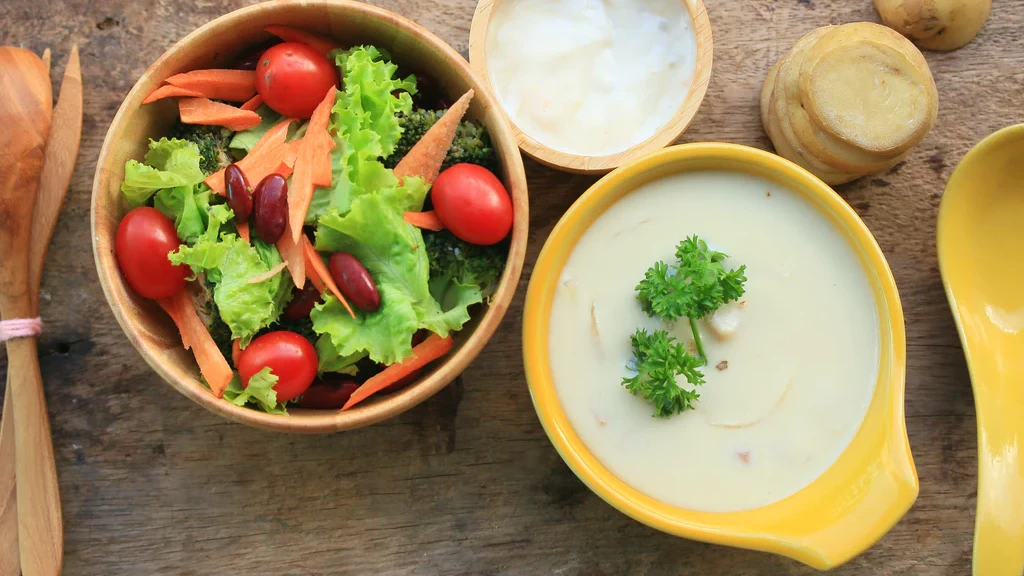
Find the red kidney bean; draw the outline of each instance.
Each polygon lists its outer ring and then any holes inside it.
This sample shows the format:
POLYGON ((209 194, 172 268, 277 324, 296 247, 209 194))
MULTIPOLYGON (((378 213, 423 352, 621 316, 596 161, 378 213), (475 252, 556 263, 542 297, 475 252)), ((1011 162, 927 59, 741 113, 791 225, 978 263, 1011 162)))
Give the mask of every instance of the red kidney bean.
POLYGON ((273 244, 283 235, 288 217, 287 195, 288 191, 287 183, 284 177, 279 174, 271 174, 262 180, 257 186, 253 194, 253 205, 254 227, 255 234, 266 243, 273 244))
POLYGON ((293 297, 282 313, 286 319, 299 320, 309 318, 310 313, 315 305, 320 301, 321 297, 319 290, 310 283, 305 290, 293 289, 293 297))
POLYGON ((300 407, 315 409, 332 409, 341 408, 349 399, 354 392, 361 385, 351 380, 343 380, 339 382, 328 382, 317 380, 302 395, 297 402, 300 407))
POLYGON ((379 309, 381 301, 378 289, 370 274, 357 258, 347 252, 339 252, 330 256, 329 267, 331 275, 344 296, 349 300, 352 305, 364 312, 374 312, 379 309))
POLYGON ((235 221, 240 223, 247 222, 252 211, 252 196, 247 179, 242 171, 236 164, 233 163, 225 168, 225 185, 228 205, 234 213, 235 221))

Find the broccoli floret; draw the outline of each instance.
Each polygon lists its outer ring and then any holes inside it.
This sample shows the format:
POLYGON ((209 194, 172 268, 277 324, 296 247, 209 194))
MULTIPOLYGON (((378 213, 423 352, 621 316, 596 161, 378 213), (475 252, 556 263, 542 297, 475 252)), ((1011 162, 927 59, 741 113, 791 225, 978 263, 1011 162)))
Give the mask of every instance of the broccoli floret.
POLYGON ((168 137, 190 141, 196 143, 201 155, 200 167, 205 174, 209 175, 222 169, 234 161, 229 153, 228 146, 234 133, 230 130, 222 127, 185 124, 178 122, 169 131, 168 137))
MULTIPOLYGON (((498 157, 493 148, 486 128, 475 122, 466 120, 460 123, 455 138, 442 166, 442 170, 458 163, 470 163, 479 165, 495 172, 499 169, 498 157)), ((397 164, 434 124, 444 114, 445 110, 426 110, 418 109, 407 115, 401 115, 398 119, 403 132, 394 152, 384 160, 384 165, 393 169, 397 164)))
POLYGON ((506 261, 509 247, 507 241, 489 246, 474 245, 457 238, 448 230, 437 232, 424 231, 423 236, 428 258, 431 279, 446 277, 463 285, 478 285, 484 298, 489 297, 495 290, 506 261))
POLYGON ((214 298, 214 284, 208 280, 204 273, 197 275, 198 281, 193 285, 199 288, 191 291, 193 305, 200 319, 206 326, 222 354, 229 360, 232 356, 232 336, 230 328, 220 317, 214 298))

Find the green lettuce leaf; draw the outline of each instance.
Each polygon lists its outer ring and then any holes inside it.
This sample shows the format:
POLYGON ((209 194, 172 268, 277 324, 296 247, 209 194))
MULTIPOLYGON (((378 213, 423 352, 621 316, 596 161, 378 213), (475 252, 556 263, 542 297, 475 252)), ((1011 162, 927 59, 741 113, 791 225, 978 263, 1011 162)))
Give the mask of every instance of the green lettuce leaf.
POLYGON ((254 238, 252 246, 232 232, 219 232, 221 228, 231 216, 231 211, 219 205, 210 208, 210 225, 193 246, 183 246, 169 256, 174 264, 188 264, 195 273, 204 273, 214 285, 214 300, 221 319, 231 330, 232 338, 240 339, 243 349, 259 331, 277 320, 292 294, 290 277, 285 270, 269 279, 250 284, 250 279, 269 270, 282 261, 275 247, 254 238))
POLYGON ((345 356, 341 355, 335 347, 332 340, 329 336, 321 336, 315 343, 316 348, 319 361, 318 372, 323 373, 327 372, 338 373, 354 376, 358 374, 356 363, 367 356, 366 351, 345 356))
POLYGON ((342 357, 364 352, 374 361, 390 365, 411 355, 411 338, 417 329, 424 328, 443 337, 461 328, 469 318, 468 306, 481 301, 479 290, 466 289, 450 300, 450 308, 444 309, 431 294, 428 282, 429 266, 421 232, 403 220, 403 211, 421 211, 427 190, 421 178, 409 178, 399 187, 386 189, 354 198, 349 212, 343 216, 332 210, 321 219, 317 234, 317 250, 350 252, 366 267, 377 284, 381 299, 381 308, 372 314, 358 314, 354 321, 331 296, 314 308, 311 316, 315 333, 329 336, 335 352, 342 357))
POLYGON ((411 94, 416 92, 414 76, 401 81, 393 78, 398 67, 384 59, 380 51, 373 47, 356 47, 350 50, 337 53, 336 60, 344 79, 344 89, 339 92, 332 110, 330 130, 337 144, 332 151, 332 187, 316 188, 307 215, 307 224, 313 224, 331 209, 343 215, 347 212, 354 197, 381 189, 398 186, 397 178, 379 160, 394 151, 402 132, 397 114, 412 112, 411 94))
POLYGON ((204 183, 197 186, 186 186, 162 189, 154 195, 154 206, 166 216, 174 222, 179 239, 190 245, 194 244, 207 227, 209 219, 208 213, 211 191, 204 183))
POLYGON ((277 402, 277 393, 273 388, 279 380, 278 376, 273 374, 269 367, 265 367, 252 376, 247 386, 243 388, 240 378, 237 373, 225 391, 224 398, 238 406, 244 406, 249 403, 270 414, 288 414, 285 404, 277 402))
MULTIPOLYGON (((264 134, 282 120, 282 115, 276 112, 263 103, 255 112, 261 117, 261 122, 257 126, 236 132, 232 137, 228 145, 229 149, 239 156, 243 156, 250 151, 264 134)), ((295 129, 293 125, 290 129, 295 129)))
POLYGON ((121 186, 121 190, 130 206, 134 208, 145 204, 153 194, 162 189, 194 186, 204 181, 204 175, 200 167, 201 156, 196 144, 183 140, 163 138, 158 141, 151 141, 143 164, 133 159, 127 162, 125 168, 125 179, 121 186))

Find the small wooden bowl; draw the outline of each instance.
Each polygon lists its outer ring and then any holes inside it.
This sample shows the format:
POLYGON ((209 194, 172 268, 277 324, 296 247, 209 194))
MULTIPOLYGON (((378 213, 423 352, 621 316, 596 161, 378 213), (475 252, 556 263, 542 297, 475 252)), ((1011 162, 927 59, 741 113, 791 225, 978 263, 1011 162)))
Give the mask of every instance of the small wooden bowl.
MULTIPOLYGON (((553 168, 569 172, 585 174, 603 174, 629 161, 666 146, 675 141, 686 129, 697 112, 705 95, 711 74, 713 55, 713 43, 710 22, 702 0, 679 0, 687 5, 694 22, 694 29, 697 39, 697 52, 694 78, 686 97, 675 115, 653 135, 646 140, 618 153, 601 156, 594 156, 565 153, 545 146, 518 128, 501 108, 523 152, 540 162, 553 168)), ((493 12, 500 0, 481 0, 477 6, 471 26, 469 51, 471 65, 481 83, 493 91, 487 66, 486 42, 493 12)))
POLYGON ((475 80, 467 62, 442 40, 411 21, 379 8, 345 0, 306 0, 301 3, 269 2, 236 10, 205 25, 175 44, 144 73, 122 104, 109 128, 97 163, 91 207, 94 256, 102 288, 118 322, 145 360, 179 392, 206 408, 233 421, 271 430, 293 433, 326 433, 363 427, 399 414, 426 400, 448 384, 470 364, 496 330, 514 296, 525 255, 529 223, 526 177, 516 140, 488 87, 475 80), (126 210, 120 190, 126 160, 143 158, 149 138, 163 136, 178 114, 173 99, 142 106, 141 101, 165 78, 187 70, 228 66, 236 57, 271 37, 262 29, 272 24, 292 26, 338 39, 348 45, 367 43, 389 50, 396 63, 430 75, 453 100, 471 88, 476 92, 468 115, 486 125, 503 167, 502 179, 511 194, 515 213, 509 256, 499 286, 488 308, 475 310, 474 319, 456 335, 456 347, 443 360, 432 364, 418 381, 399 392, 372 399, 348 411, 289 409, 290 415, 275 415, 237 406, 216 397, 201 383, 194 356, 182 347, 180 337, 172 322, 155 303, 140 297, 130 290, 121 276, 112 250, 117 227, 126 210))

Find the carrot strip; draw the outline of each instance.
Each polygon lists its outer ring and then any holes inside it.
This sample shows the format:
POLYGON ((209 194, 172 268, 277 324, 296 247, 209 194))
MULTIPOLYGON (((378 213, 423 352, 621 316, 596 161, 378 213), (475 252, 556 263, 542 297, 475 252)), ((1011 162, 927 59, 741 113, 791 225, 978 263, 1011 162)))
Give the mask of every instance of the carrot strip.
POLYGON ((406 222, 419 228, 434 231, 439 231, 444 230, 445 226, 433 210, 421 212, 404 212, 403 217, 406 222))
MULTIPOLYGON (((278 173, 287 178, 292 173, 292 169, 287 164, 289 146, 285 142, 289 126, 293 119, 285 119, 266 132, 243 159, 239 160, 236 164, 246 176, 251 185, 255 186, 264 178, 270 174, 278 173)), ((224 169, 207 176, 205 182, 213 192, 219 195, 226 195, 224 169)))
POLYGON ((435 334, 431 334, 423 342, 413 347, 412 356, 400 362, 390 365, 376 375, 370 378, 354 392, 341 410, 343 411, 348 409, 410 374, 448 353, 452 349, 454 342, 450 335, 443 338, 435 334))
POLYGON ((246 282, 249 284, 254 284, 268 280, 281 273, 287 266, 286 262, 281 262, 265 272, 252 277, 246 282))
POLYGON ((285 230, 280 239, 277 241, 276 246, 286 264, 295 285, 300 290, 304 288, 306 277, 306 270, 304 252, 302 245, 293 241, 289 223, 286 219, 285 226, 285 230))
POLYGON ((239 339, 234 339, 232 342, 232 361, 233 365, 238 366, 241 354, 240 341, 239 339))
POLYGON ((249 223, 247 222, 236 223, 239 236, 247 242, 245 243, 251 243, 249 223))
POLYGON ((442 165, 455 137, 458 126, 468 109, 470 101, 473 96, 473 90, 470 90, 452 105, 406 154, 393 170, 394 175, 400 179, 410 176, 417 176, 422 177, 427 185, 432 184, 439 174, 442 165))
POLYGON ((148 104, 161 99, 173 97, 204 97, 203 93, 172 85, 165 85, 159 87, 152 92, 144 99, 143 104, 148 104))
POLYGON ((263 102, 262 97, 258 94, 257 94, 251 98, 241 105, 240 109, 244 110, 255 111, 261 106, 263 102))
POLYGON ((296 42, 307 45, 319 52, 328 58, 331 51, 339 47, 335 41, 304 31, 286 26, 275 25, 265 26, 265 31, 287 42, 296 42))
POLYGON ((191 348, 201 373, 216 397, 221 398, 233 376, 233 371, 195 310, 187 290, 181 290, 175 295, 157 301, 175 323, 182 337, 182 341, 187 349, 191 348))
POLYGON ((343 305, 354 320, 356 319, 354 312, 347 301, 339 290, 330 273, 312 244, 307 237, 303 234, 303 249, 306 261, 306 267, 310 280, 323 294, 324 290, 322 286, 327 288, 343 305))
POLYGON ((294 242, 298 243, 304 221, 317 183, 322 181, 326 170, 326 184, 319 185, 329 185, 331 176, 330 151, 335 144, 327 129, 330 111, 334 104, 336 89, 332 86, 311 116, 306 133, 300 144, 288 196, 288 210, 294 242))
POLYGON ((235 131, 244 130, 259 125, 261 121, 260 116, 252 111, 244 110, 205 98, 183 98, 178 101, 181 123, 191 124, 223 126, 235 131))
POLYGON ((207 98, 215 100, 223 100, 235 102, 246 102, 256 94, 256 72, 252 70, 212 69, 204 69, 177 74, 166 79, 166 83, 200 93, 207 98))

